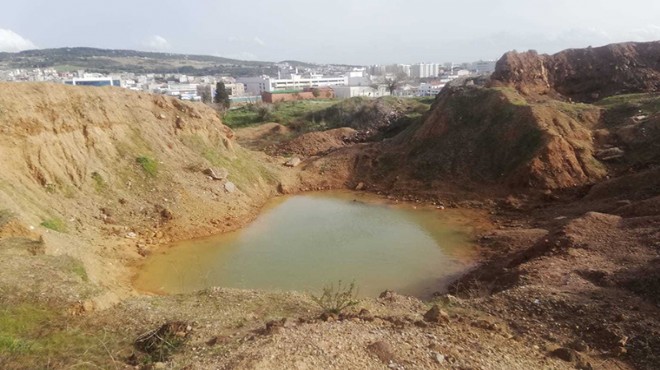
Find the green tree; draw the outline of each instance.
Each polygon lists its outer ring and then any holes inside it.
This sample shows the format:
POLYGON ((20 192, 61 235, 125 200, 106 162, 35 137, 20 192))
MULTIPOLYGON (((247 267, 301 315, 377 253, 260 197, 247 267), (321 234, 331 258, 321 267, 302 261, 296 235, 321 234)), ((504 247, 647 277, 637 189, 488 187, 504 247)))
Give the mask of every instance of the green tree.
POLYGON ((216 93, 214 98, 214 102, 220 105, 225 109, 229 109, 231 101, 230 103, 229 95, 227 92, 224 82, 221 81, 216 83, 216 93))

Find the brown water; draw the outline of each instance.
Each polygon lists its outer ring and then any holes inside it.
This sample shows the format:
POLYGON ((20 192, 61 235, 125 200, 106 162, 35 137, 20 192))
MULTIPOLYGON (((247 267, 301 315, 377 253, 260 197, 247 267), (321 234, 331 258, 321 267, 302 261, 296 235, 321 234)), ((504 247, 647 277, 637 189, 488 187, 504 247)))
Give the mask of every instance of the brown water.
POLYGON ((135 286, 141 290, 165 293, 191 292, 213 286, 273 290, 293 290, 318 292, 324 285, 341 280, 345 282, 355 281, 361 296, 375 296, 387 288, 404 294, 426 297, 445 286, 449 280, 465 270, 473 257, 473 246, 469 243, 470 221, 454 210, 439 211, 432 207, 415 209, 409 205, 402 206, 384 203, 382 199, 364 193, 346 192, 322 192, 278 198, 269 204, 255 221, 241 230, 208 238, 181 242, 149 258, 135 280, 135 286))

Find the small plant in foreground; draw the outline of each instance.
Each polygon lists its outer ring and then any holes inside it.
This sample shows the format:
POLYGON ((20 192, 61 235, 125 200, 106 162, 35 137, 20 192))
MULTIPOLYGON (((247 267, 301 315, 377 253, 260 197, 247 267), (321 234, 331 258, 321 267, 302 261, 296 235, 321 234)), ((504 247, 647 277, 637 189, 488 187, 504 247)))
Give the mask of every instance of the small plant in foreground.
POLYGON ((96 191, 101 191, 107 188, 107 184, 101 174, 95 171, 91 173, 91 178, 93 179, 95 186, 96 191))
POLYGON ((143 156, 136 158, 136 161, 149 176, 154 177, 157 175, 158 169, 158 163, 152 158, 144 156, 143 156))
POLYGON ((164 324, 159 328, 148 332, 140 336, 134 343, 137 349, 145 353, 149 356, 149 360, 159 362, 167 361, 175 352, 179 351, 188 339, 192 328, 185 322, 169 322, 164 324))
POLYGON ((358 291, 354 281, 347 286, 343 286, 342 282, 340 279, 336 287, 334 283, 324 287, 323 292, 320 296, 311 295, 313 301, 317 303, 326 313, 340 314, 345 309, 354 306, 358 303, 357 297, 358 291))
POLYGON ((65 222, 62 220, 58 218, 53 218, 45 220, 41 223, 41 226, 45 227, 52 230, 59 232, 65 232, 67 228, 65 222))

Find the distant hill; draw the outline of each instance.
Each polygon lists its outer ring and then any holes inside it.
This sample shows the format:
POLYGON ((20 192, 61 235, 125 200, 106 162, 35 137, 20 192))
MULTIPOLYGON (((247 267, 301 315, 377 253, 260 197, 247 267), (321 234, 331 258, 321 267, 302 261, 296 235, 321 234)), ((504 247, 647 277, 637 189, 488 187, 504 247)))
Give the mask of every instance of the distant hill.
POLYGON ((62 70, 70 70, 83 69, 90 72, 108 73, 114 72, 155 73, 180 73, 194 75, 227 74, 234 76, 241 76, 261 74, 268 74, 277 70, 273 62, 255 61, 247 61, 204 55, 196 55, 150 52, 126 50, 101 49, 85 47, 62 48, 29 50, 15 53, 0 52, 0 69, 25 68, 54 68, 62 70))

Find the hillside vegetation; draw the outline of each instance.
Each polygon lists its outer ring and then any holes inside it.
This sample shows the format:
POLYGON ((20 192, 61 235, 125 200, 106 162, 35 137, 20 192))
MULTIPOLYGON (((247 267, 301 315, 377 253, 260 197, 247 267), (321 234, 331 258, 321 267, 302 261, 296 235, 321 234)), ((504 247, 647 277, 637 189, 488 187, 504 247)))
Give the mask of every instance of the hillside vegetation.
POLYGON ((274 73, 278 71, 273 62, 245 61, 206 55, 191 55, 127 50, 105 49, 82 47, 68 48, 42 49, 21 51, 16 53, 0 52, 0 69, 28 68, 54 68, 58 70, 73 71, 80 69, 90 72, 109 73, 123 72, 138 73, 177 73, 193 75, 217 75, 248 76, 274 73))

